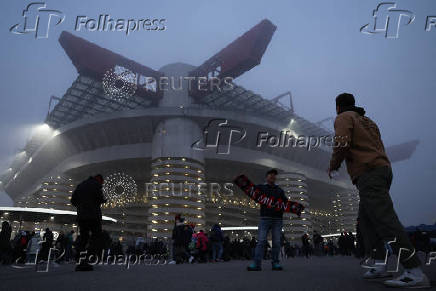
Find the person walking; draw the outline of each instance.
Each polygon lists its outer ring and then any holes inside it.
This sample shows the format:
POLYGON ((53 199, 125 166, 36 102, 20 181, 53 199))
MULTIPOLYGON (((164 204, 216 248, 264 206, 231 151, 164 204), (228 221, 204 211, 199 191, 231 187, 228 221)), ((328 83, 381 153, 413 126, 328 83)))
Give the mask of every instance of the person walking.
POLYGON ((40 247, 40 241, 41 241, 39 233, 35 233, 35 231, 32 231, 30 240, 29 241, 26 248, 26 263, 30 264, 30 263, 34 262, 37 263, 36 260, 37 259, 36 257, 39 251, 40 247))
POLYGON ((310 239, 308 234, 306 232, 302 237, 302 250, 304 255, 307 259, 310 258, 311 250, 310 239))
POLYGON ((390 275, 386 270, 386 265, 383 264, 387 250, 385 246, 389 246, 394 252, 400 256, 400 261, 404 268, 404 272, 397 278, 385 281, 385 285, 392 287, 414 288, 430 286, 429 280, 422 270, 420 261, 417 254, 395 212, 389 192, 393 176, 390 162, 386 154, 379 129, 375 122, 366 116, 363 108, 355 106, 355 99, 353 95, 348 93, 342 93, 336 97, 336 106, 337 116, 334 123, 335 133, 335 143, 327 175, 332 179, 332 172, 337 171, 345 159, 349 175, 359 191, 360 200, 358 217, 360 230, 364 240, 365 252, 369 256, 372 250, 376 249, 374 256, 376 262, 363 277, 369 279, 386 277, 390 275))
POLYGON ((212 229, 211 232, 212 252, 212 261, 216 262, 221 261, 222 257, 223 249, 223 243, 224 239, 223 234, 221 228, 218 224, 215 224, 212 229))
POLYGON ((44 261, 50 261, 51 258, 49 258, 50 253, 50 249, 53 247, 53 243, 54 237, 53 232, 48 228, 46 228, 44 233, 43 236, 42 244, 41 249, 41 259, 44 261))
POLYGON ((103 176, 100 174, 89 178, 78 185, 74 191, 71 198, 71 204, 77 208, 77 218, 80 235, 80 239, 78 245, 78 253, 80 258, 81 253, 85 252, 85 260, 79 259, 79 263, 76 267, 75 271, 92 271, 93 267, 88 263, 89 255, 92 254, 99 254, 96 245, 86 247, 90 239, 90 234, 92 237, 94 242, 98 240, 102 231, 102 219, 101 204, 107 202, 103 195, 102 186, 104 182, 103 176))
MULTIPOLYGON (((255 249, 254 262, 246 268, 249 271, 261 271, 261 265, 264 254, 264 249, 267 242, 267 237, 270 230, 272 234, 272 249, 271 253, 272 259, 272 270, 278 271, 283 269, 280 263, 279 257, 281 244, 280 240, 282 229, 283 211, 272 208, 262 204, 260 208, 260 220, 258 228, 258 242, 255 249)), ((283 191, 279 186, 275 184, 277 175, 278 173, 276 169, 271 169, 266 174, 266 183, 262 185, 257 185, 258 189, 270 199, 272 198, 276 201, 281 200, 286 204, 288 200, 283 191)))
POLYGON ((65 256, 65 261, 69 263, 72 258, 72 252, 73 240, 74 230, 72 230, 67 234, 66 239, 65 256))
POLYGON ((185 219, 180 216, 182 215, 179 214, 175 216, 175 220, 174 227, 172 232, 173 250, 173 256, 172 261, 168 263, 171 264, 176 264, 185 262, 188 258, 187 252, 186 249, 187 238, 185 228, 185 219))

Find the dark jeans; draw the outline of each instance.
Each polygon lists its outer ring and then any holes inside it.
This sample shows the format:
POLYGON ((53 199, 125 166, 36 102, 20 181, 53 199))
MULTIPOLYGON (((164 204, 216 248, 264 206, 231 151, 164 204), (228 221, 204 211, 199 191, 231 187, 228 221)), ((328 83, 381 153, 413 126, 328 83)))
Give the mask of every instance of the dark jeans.
POLYGON ((178 263, 182 263, 187 260, 188 260, 189 256, 190 256, 185 245, 173 245, 173 260, 177 262, 178 263))
POLYGON ((272 233, 272 249, 271 253, 272 259, 272 263, 279 263, 279 258, 281 243, 280 245, 280 240, 282 228, 282 218, 261 217, 259 224, 258 231, 258 242, 256 246, 254 258, 254 263, 260 267, 262 259, 264 255, 264 249, 267 242, 267 236, 270 229, 272 233))
POLYGON ((221 241, 214 241, 216 242, 212 242, 212 260, 218 260, 222 259, 223 247, 223 242, 221 241))
POLYGON ((87 251, 87 260, 81 263, 87 263, 88 259, 91 254, 96 255, 100 255, 101 253, 100 249, 101 249, 100 243, 101 234, 102 230, 101 221, 95 220, 83 220, 78 222, 79 229, 80 233, 80 237, 78 245, 78 254, 80 258, 80 252, 87 251), (92 243, 90 239, 90 238, 92 238, 92 243))
POLYGON ((381 260, 385 260, 386 252, 385 244, 394 240, 396 241, 389 244, 394 253, 398 255, 401 247, 400 261, 405 268, 411 268, 419 266, 421 263, 415 252, 415 250, 408 237, 394 210, 392 201, 389 192, 393 177, 391 167, 379 167, 366 172, 357 178, 357 187, 359 191, 360 201, 358 217, 360 230, 362 234, 366 254, 370 256, 375 248, 376 252, 373 258, 381 260))

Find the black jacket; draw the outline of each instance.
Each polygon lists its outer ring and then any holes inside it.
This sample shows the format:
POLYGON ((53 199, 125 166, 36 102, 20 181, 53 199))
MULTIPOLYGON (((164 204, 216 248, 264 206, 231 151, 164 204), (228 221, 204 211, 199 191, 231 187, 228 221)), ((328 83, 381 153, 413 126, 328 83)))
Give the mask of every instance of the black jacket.
POLYGON ((186 237, 185 227, 186 225, 182 223, 178 223, 176 224, 175 224, 172 235, 172 239, 174 240, 174 245, 179 246, 185 246, 186 244, 186 237))
POLYGON ((77 209, 77 219, 80 221, 86 220, 91 221, 101 221, 102 215, 100 205, 104 203, 105 201, 102 190, 102 186, 97 180, 91 177, 79 184, 74 191, 72 195, 71 202, 77 209))
MULTIPOLYGON (((279 186, 275 185, 272 186, 268 184, 261 184, 256 186, 261 192, 262 193, 268 195, 268 197, 274 197, 274 198, 276 202, 279 198, 285 202, 289 201, 288 200, 284 192, 279 186)), ((263 217, 282 218, 283 214, 283 211, 278 211, 273 208, 269 208, 265 205, 261 205, 260 212, 260 216, 263 217)))

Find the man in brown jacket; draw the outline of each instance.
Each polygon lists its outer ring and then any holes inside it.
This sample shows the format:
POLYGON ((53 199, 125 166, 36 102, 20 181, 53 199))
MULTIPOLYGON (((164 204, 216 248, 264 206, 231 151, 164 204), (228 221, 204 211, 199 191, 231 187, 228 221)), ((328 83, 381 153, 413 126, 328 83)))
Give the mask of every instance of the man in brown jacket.
POLYGON ((365 116, 365 109, 355 106, 355 100, 352 94, 344 93, 337 96, 336 105, 337 116, 334 124, 336 140, 341 140, 341 145, 334 147, 328 171, 330 179, 332 172, 340 169, 341 163, 345 160, 350 177, 359 190, 360 201, 358 219, 364 242, 365 251, 367 255, 375 260, 375 264, 371 265, 363 277, 367 279, 382 278, 392 275, 386 269, 385 259, 388 249, 392 249, 394 253, 400 256, 400 260, 405 270, 403 274, 396 279, 385 281, 386 285, 392 287, 408 287, 413 288, 430 286, 428 279, 421 269, 421 263, 406 233, 395 212, 389 192, 392 180, 392 172, 390 162, 386 154, 378 126, 369 118, 365 116))

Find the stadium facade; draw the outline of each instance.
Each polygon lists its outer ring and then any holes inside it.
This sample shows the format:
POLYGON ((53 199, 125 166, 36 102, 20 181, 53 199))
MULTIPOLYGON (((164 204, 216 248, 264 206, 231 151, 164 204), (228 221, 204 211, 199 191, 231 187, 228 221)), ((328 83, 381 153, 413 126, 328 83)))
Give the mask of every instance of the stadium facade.
MULTIPOLYGON (((323 143, 311 149, 271 143, 271 139, 259 146, 260 133, 280 140, 284 132, 309 137, 332 136, 332 132, 297 115, 290 106, 284 106, 278 98, 269 100, 232 82, 230 90, 193 90, 187 77, 214 76, 235 78, 258 64, 275 30, 275 26, 265 19, 199 67, 178 63, 169 64, 156 71, 66 32, 61 33, 59 41, 77 70, 78 76, 61 98, 50 98, 50 110, 43 125, 39 127, 1 179, 4 190, 18 207, 33 207, 63 210, 74 210, 69 201, 75 185, 89 176, 99 173, 106 177, 105 194, 110 198, 102 212, 118 221, 104 227, 114 235, 125 236, 146 236, 152 238, 167 238, 171 236, 175 215, 180 214, 199 229, 209 229, 215 222, 226 228, 235 228, 235 233, 241 236, 257 225, 259 208, 231 184, 234 177, 242 173, 259 183, 263 182, 265 172, 271 167, 279 170, 278 184, 284 189, 288 197, 304 204, 306 209, 300 218, 289 214, 285 215, 284 228, 287 238, 298 239, 304 234, 316 230, 322 234, 331 234, 343 231, 354 231, 357 212, 358 194, 342 168, 335 180, 328 179, 326 171, 332 149, 323 143), (178 88, 163 89, 149 82, 163 77, 179 80, 178 88)), ((416 144, 412 142, 395 149, 396 160, 408 159, 416 144)))

